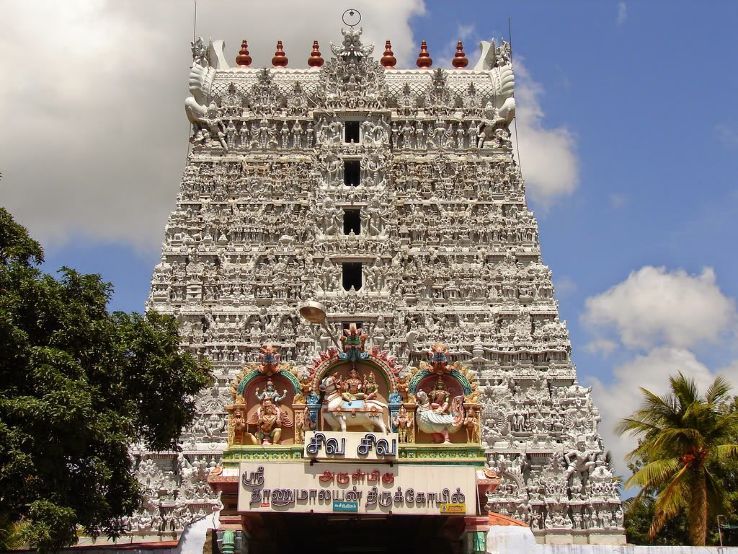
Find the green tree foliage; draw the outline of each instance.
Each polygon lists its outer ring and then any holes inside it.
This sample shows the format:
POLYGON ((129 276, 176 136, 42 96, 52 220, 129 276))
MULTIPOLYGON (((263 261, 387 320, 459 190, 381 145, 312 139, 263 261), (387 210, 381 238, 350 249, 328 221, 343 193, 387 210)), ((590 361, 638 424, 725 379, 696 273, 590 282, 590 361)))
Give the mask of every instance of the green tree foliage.
MULTIPOLYGON (((655 536, 649 536, 649 531, 655 516, 655 509, 656 493, 649 489, 643 489, 640 495, 624 500, 623 505, 625 514, 624 525, 628 544, 645 545, 683 545, 689 543, 685 515, 681 513, 665 523, 655 536)), ((639 461, 629 464, 629 470, 634 474, 644 465, 639 461)))
POLYGON ((179 338, 175 319, 153 312, 142 315, 106 311, 112 288, 97 275, 84 275, 63 267, 58 278, 43 273, 37 266, 43 259, 43 250, 5 209, 0 208, 0 540, 7 539, 12 529, 20 529, 24 542, 43 551, 75 543, 79 527, 87 534, 117 536, 122 531, 121 518, 139 507, 140 493, 128 452, 131 444, 140 443, 153 450, 174 449, 181 430, 194 416, 194 395, 210 381, 208 365, 178 350, 179 338))
POLYGON ((729 397, 730 387, 725 379, 718 377, 707 390, 704 396, 700 395, 694 382, 680 373, 670 379, 670 393, 659 396, 643 388, 644 401, 640 409, 620 423, 617 430, 621 433, 630 432, 640 439, 638 447, 628 454, 630 460, 641 464, 624 486, 641 486, 641 492, 634 502, 640 502, 646 511, 651 510, 653 515, 648 535, 653 540, 666 524, 681 514, 685 517, 688 538, 691 545, 704 545, 707 539, 708 521, 728 509, 731 498, 726 493, 726 473, 738 456, 738 412, 734 409, 735 401, 729 397), (649 495, 653 502, 649 508, 649 495))

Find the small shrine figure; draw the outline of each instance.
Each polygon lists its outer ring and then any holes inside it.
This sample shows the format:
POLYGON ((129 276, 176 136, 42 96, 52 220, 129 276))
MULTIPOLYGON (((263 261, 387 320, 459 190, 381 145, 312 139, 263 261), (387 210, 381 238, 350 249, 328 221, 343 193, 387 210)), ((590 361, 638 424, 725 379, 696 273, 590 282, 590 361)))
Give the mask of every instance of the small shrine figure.
POLYGON ((436 382, 435 388, 428 393, 428 397, 431 409, 436 413, 443 414, 448 413, 449 405, 450 395, 442 378, 439 376, 436 382))
POLYGON ((397 378, 397 391, 403 401, 407 401, 409 397, 409 387, 408 376, 401 373, 397 378))
POLYGON ((397 414, 393 419, 393 424, 397 431, 400 444, 401 443, 408 443, 409 431, 413 425, 413 418, 409 416, 404 405, 402 405, 397 414))
POLYGON ((242 403, 234 405, 229 436, 229 444, 243 444, 245 441, 244 436, 247 430, 246 405, 242 403))
POLYGON ((361 400, 365 398, 365 395, 363 391, 363 383, 356 368, 352 368, 349 373, 349 377, 347 379, 340 381, 342 393, 341 395, 345 401, 349 402, 355 400, 361 400))
POLYGON ((259 392, 260 390, 257 386, 256 392, 256 396, 259 401, 263 403, 266 400, 270 400, 272 403, 277 404, 286 397, 287 393, 287 389, 284 389, 281 395, 275 389, 273 381, 270 378, 267 382, 265 390, 263 392, 259 392))
POLYGON ((257 430, 253 437, 252 443, 265 445, 278 444, 280 440, 282 431, 282 427, 291 427, 292 425, 284 412, 275 404, 269 398, 262 400, 261 405, 253 415, 249 423, 257 425, 257 430))
POLYGON ((343 350, 341 357, 342 359, 346 359, 354 363, 360 359, 364 359, 368 356, 364 351, 365 344, 368 337, 366 333, 365 333, 352 322, 349 327, 350 328, 344 330, 344 334, 341 339, 343 350))
POLYGON ((434 373, 440 374, 449 372, 451 370, 448 366, 448 347, 442 343, 434 343, 428 353, 430 360, 430 365, 434 373))
POLYGON ((258 370, 261 373, 269 376, 280 371, 279 366, 281 359, 278 349, 268 342, 260 348, 260 360, 261 364, 258 370))
POLYGON ((300 443, 304 443, 304 435, 306 424, 309 420, 309 411, 306 406, 303 411, 295 412, 295 442, 299 444, 300 443))
POLYGON ((362 385, 364 393, 364 398, 368 400, 375 399, 378 393, 378 385, 375 378, 374 374, 370 371, 365 377, 362 385))
POLYGON ((472 406, 467 412, 463 423, 466 430, 468 443, 480 443, 480 423, 477 414, 477 410, 472 406))

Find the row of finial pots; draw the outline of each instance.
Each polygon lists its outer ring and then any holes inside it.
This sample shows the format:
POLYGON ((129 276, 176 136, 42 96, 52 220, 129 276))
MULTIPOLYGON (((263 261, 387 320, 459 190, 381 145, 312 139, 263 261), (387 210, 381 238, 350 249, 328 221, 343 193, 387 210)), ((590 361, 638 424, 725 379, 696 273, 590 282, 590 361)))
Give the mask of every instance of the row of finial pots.
MULTIPOLYGON (((465 54, 462 41, 458 40, 456 50, 451 62, 454 68, 465 68, 468 64, 468 59, 465 54)), ((273 67, 287 67, 288 59, 284 49, 283 42, 279 39, 272 61, 273 67)), ((393 68, 397 62, 392 49, 391 41, 386 39, 385 49, 379 62, 386 68, 393 68)), ((432 64, 432 59, 428 51, 427 42, 422 40, 420 50, 416 63, 419 68, 430 68, 432 64)), ((313 41, 312 50, 308 59, 308 66, 313 67, 321 67, 325 61, 320 51, 318 41, 313 41)), ((243 39, 240 51, 236 57, 236 64, 241 67, 251 66, 252 60, 248 50, 248 42, 243 39)))

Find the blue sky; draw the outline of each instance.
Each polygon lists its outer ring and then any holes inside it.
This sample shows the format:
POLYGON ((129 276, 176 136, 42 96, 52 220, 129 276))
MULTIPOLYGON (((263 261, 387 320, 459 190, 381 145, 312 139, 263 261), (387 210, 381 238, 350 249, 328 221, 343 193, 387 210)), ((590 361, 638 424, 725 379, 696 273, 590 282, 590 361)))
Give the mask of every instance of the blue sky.
MULTIPOLYGON (((393 31, 406 61, 413 61, 420 39, 427 40, 434 59, 450 59, 456 38, 464 38, 468 57, 475 59, 478 39, 506 36, 511 17, 515 60, 528 76, 521 84, 534 92, 540 127, 564 132, 576 169, 564 192, 530 202, 539 220, 544 262, 552 268, 562 319, 567 319, 581 382, 593 385, 608 428, 619 406, 606 398, 637 397, 636 385, 663 382, 670 366, 681 360, 701 383, 722 370, 738 382, 734 299, 738 296, 738 259, 735 244, 738 215, 738 38, 738 2, 630 1, 509 1, 451 2, 378 2, 393 31), (649 299, 663 296, 663 312, 651 322, 644 308, 649 299), (606 291, 618 286, 620 293, 607 296, 606 291)), ((155 172, 163 183, 139 202, 161 199, 156 217, 138 219, 136 205, 115 228, 157 226, 160 232, 129 238, 124 231, 74 223, 74 218, 91 219, 70 209, 65 221, 47 229, 19 199, 22 173, 0 149, 0 164, 9 164, 0 197, 8 192, 10 209, 18 206, 19 219, 45 242, 49 270, 66 264, 85 272, 100 273, 116 287, 110 308, 141 311, 147 295, 151 270, 157 261, 167 213, 174 202, 186 144, 186 125, 181 103, 186 93, 189 13, 179 14, 176 32, 156 42, 173 78, 148 85, 159 89, 160 95, 147 97, 151 126, 170 125, 176 131, 150 138, 165 151, 136 177, 137 145, 123 141, 116 153, 134 180, 146 181, 155 172)), ((229 4, 202 1, 203 24, 215 39, 219 22, 227 23, 229 4)), ((255 14, 242 25, 266 28, 275 40, 287 19, 255 14)), ((121 44, 117 61, 105 56, 97 62, 142 64, 134 47, 121 44)), ((525 127, 520 130, 522 171, 535 167, 539 152, 523 148, 525 127)), ((112 146, 90 140, 85 146, 88 157, 103 156, 112 146)), ((75 94, 86 100, 96 92, 87 89, 61 98, 73 103, 75 94)), ((122 17, 115 7, 96 13, 100 17, 122 17)), ((52 208, 55 194, 43 194, 41 202, 52 208)), ((143 16, 127 14, 130 29, 143 16)), ((338 38, 339 24, 319 24, 336 31, 330 37, 338 38)), ((54 64, 64 59, 64 48, 57 51, 54 64)), ((147 139, 148 129, 140 129, 139 140, 147 139)), ((385 22, 365 22, 383 30, 385 22)), ((88 192, 82 193, 77 206, 84 205, 88 192)), ((23 22, 29 22, 18 15, 18 37, 23 22)), ((114 123, 125 130, 125 117, 114 123)), ((96 61, 95 51, 82 53, 96 61)), ((116 218, 114 210, 101 219, 116 218)), ((64 136, 56 146, 64 151, 64 136)), ((328 3, 340 12, 340 3, 328 3)), ((100 178, 97 187, 109 186, 100 178)))

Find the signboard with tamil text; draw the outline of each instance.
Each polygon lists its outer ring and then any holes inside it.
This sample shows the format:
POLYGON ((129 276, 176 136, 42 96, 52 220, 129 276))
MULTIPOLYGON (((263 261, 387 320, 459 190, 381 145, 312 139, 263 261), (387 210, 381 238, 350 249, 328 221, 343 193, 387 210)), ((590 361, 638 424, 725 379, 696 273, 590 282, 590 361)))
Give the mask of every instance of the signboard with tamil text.
POLYGON ((318 431, 305 432, 304 456, 311 459, 377 461, 393 460, 398 454, 398 433, 352 432, 318 431))
POLYGON ((448 465, 438 466, 407 464, 381 465, 374 463, 313 463, 297 461, 293 462, 245 462, 240 465, 238 512, 277 512, 300 513, 308 512, 325 513, 348 512, 363 514, 450 515, 475 515, 477 502, 474 466, 448 465))

